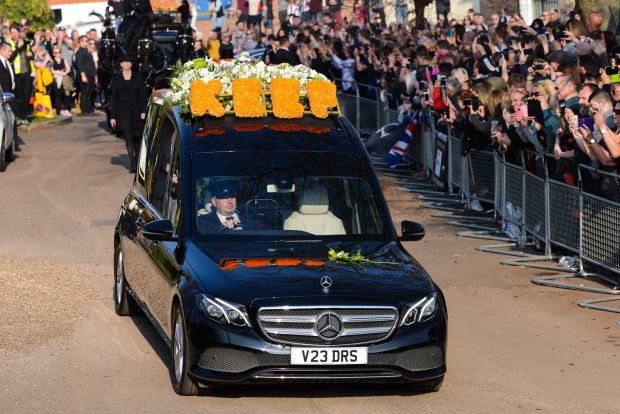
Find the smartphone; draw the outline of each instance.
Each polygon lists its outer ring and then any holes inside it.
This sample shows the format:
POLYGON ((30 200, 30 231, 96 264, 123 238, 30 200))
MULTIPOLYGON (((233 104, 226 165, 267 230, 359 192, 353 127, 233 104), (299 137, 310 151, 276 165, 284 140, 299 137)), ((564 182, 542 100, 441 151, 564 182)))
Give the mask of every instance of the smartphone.
POLYGON ((429 92, 424 92, 424 97, 425 101, 428 101, 426 102, 430 101, 430 96, 429 92))
POLYGON ((543 116, 543 112, 542 110, 540 101, 536 99, 528 99, 527 102, 527 115, 531 117, 535 117, 538 122, 542 120, 543 116))
POLYGON ((525 49, 524 50, 524 54, 527 56, 532 55, 534 50, 531 48, 527 48, 525 49))
POLYGON ((516 119, 519 123, 520 122, 528 118, 528 108, 527 104, 518 107, 516 112, 515 113, 516 119))
POLYGON ((566 103, 564 99, 560 99, 559 101, 559 105, 560 111, 561 116, 564 116, 564 114, 566 107, 566 103))
POLYGON ((535 64, 533 66, 534 71, 535 70, 543 70, 545 68, 545 64, 539 63, 535 64))
POLYGON ((475 111, 477 111, 478 110, 480 105, 479 98, 476 96, 472 96, 471 101, 471 108, 475 111))
POLYGON ((578 118, 578 119, 577 123, 579 128, 587 127, 590 131, 594 131, 594 121, 593 119, 589 117, 584 117, 586 118, 578 118))

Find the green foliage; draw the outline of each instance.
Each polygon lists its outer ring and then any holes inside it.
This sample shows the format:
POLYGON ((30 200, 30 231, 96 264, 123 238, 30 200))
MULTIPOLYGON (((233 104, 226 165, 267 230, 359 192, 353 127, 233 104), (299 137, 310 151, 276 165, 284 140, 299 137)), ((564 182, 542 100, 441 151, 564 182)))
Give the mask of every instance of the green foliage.
POLYGON ((380 261, 372 260, 366 257, 361 254, 360 250, 352 254, 341 250, 337 252, 332 248, 328 252, 328 260, 341 264, 349 265, 357 268, 364 271, 367 269, 361 264, 373 265, 377 265, 386 267, 397 266, 399 263, 384 261, 380 261))
POLYGON ((43 28, 50 28, 54 26, 53 17, 53 13, 49 7, 46 0, 0 0, 0 17, 4 17, 10 19, 12 23, 20 23, 22 18, 28 18, 31 22, 31 31, 37 30, 43 28))

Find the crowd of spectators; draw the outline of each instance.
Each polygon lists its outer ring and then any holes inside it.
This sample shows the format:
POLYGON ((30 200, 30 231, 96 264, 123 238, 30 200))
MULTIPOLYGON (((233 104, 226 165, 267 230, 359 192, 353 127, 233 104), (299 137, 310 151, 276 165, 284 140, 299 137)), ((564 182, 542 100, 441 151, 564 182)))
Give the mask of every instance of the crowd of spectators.
MULTIPOLYGON (((620 53, 619 40, 615 33, 602 30, 603 17, 598 13, 571 12, 562 18, 556 10, 545 11, 532 22, 525 22, 519 14, 503 9, 486 20, 483 15, 472 10, 462 19, 447 19, 440 13, 436 23, 418 27, 403 3, 395 2, 397 21, 386 25, 382 4, 360 2, 343 18, 340 4, 332 9, 329 2, 325 13, 292 13, 276 33, 268 26, 252 25, 240 15, 233 28, 210 33, 207 50, 212 59, 228 58, 239 52, 265 48, 262 57, 266 63, 304 64, 338 81, 341 92, 381 101, 386 108, 398 109, 407 121, 418 107, 432 109, 439 128, 444 130, 449 125, 467 153, 470 149, 504 151, 508 162, 521 163, 524 153, 526 167, 541 175, 546 153, 551 177, 575 186, 577 179, 577 165, 581 164, 619 174, 620 150, 620 53), (219 49, 211 45, 222 37, 219 49), (230 52, 221 48, 229 44, 230 52)), ((620 202, 620 181, 593 173, 583 176, 585 189, 620 202)), ((295 0, 290 0, 289 5, 300 4, 295 0)))
POLYGON ((7 19, 0 19, 0 49, 4 48, 8 53, 13 82, 9 85, 3 85, 3 92, 12 92, 16 98, 14 109, 18 125, 29 123, 33 112, 32 107, 35 90, 50 95, 53 108, 59 116, 71 116, 71 110, 78 107, 78 93, 81 89, 82 95, 79 104, 80 112, 85 115, 92 114, 99 101, 96 93, 97 81, 97 50, 99 35, 96 29, 89 30, 85 35, 80 35, 76 29, 69 33, 64 27, 31 31, 29 19, 23 19, 19 22, 12 22, 7 19), (49 83, 39 78, 50 75, 53 81, 49 83))
MULTIPOLYGON (((545 154, 552 155, 547 161, 553 178, 575 186, 577 178, 577 165, 582 164, 614 173, 619 173, 620 147, 620 81, 618 70, 620 51, 616 34, 602 29, 603 17, 597 13, 583 14, 577 10, 562 18, 555 9, 544 12, 532 22, 525 22, 520 16, 505 9, 491 16, 488 23, 483 15, 472 10, 462 19, 448 19, 439 14, 436 24, 416 25, 410 14, 406 23, 384 23, 385 16, 370 7, 369 16, 346 18, 328 13, 310 16, 305 20, 293 14, 290 22, 274 33, 268 28, 253 35, 266 50, 263 57, 266 63, 302 63, 338 81, 342 92, 379 100, 388 108, 398 109, 408 120, 419 107, 432 109, 439 129, 449 126, 467 152, 471 149, 504 151, 508 162, 521 163, 524 152, 526 167, 540 175, 545 154)), ((586 189, 614 200, 620 200, 620 181, 593 173, 582 178, 586 189)), ((244 50, 244 37, 251 31, 241 19, 232 38, 240 37, 236 51, 244 50)))
MULTIPOLYGON (((439 128, 449 125, 466 148, 503 151, 510 162, 519 162, 525 148, 529 154, 554 154, 553 175, 567 183, 576 184, 576 166, 580 163, 617 173, 620 156, 620 133, 615 132, 620 124, 620 77, 618 70, 620 51, 616 34, 602 30, 603 17, 597 13, 582 14, 579 10, 561 17, 556 10, 545 11, 532 22, 525 22, 517 13, 504 9, 487 19, 472 9, 461 19, 449 19, 440 13, 433 25, 425 20, 420 27, 404 1, 391 3, 396 21, 387 23, 383 0, 358 0, 351 10, 345 10, 342 0, 290 0, 279 8, 280 26, 274 26, 272 2, 263 0, 238 2, 238 7, 230 0, 217 0, 210 3, 213 28, 207 35, 195 31, 194 56, 225 60, 246 51, 270 64, 304 64, 337 81, 342 92, 380 101, 386 108, 399 109, 407 120, 417 108, 432 108, 439 128)), ((76 90, 82 90, 81 112, 89 114, 97 104, 96 77, 98 32, 92 29, 84 37, 59 27, 30 34, 28 21, 13 23, 1 20, 3 44, 10 45, 15 76, 14 91, 20 104, 16 114, 20 122, 27 122, 32 87, 39 67, 48 67, 55 78, 51 90, 55 111, 68 116, 75 103, 76 90)), ((596 192, 620 200, 620 182, 592 177, 585 180, 596 192)), ((536 166, 539 161, 527 159, 530 165, 536 166)))

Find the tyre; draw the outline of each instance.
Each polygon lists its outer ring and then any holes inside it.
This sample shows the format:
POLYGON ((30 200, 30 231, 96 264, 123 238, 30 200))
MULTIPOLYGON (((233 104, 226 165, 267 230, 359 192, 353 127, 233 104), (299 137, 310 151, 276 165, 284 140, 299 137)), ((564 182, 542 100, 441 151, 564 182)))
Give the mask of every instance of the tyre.
POLYGON ((15 161, 16 157, 16 137, 14 137, 12 142, 9 148, 7 149, 5 158, 7 163, 15 161))
POLYGON ((127 291, 127 286, 124 271, 124 266, 123 253, 119 244, 115 250, 114 272, 115 276, 115 280, 113 292, 113 296, 116 313, 121 316, 129 316, 139 314, 139 308, 135 300, 127 291))
POLYGON ((414 392, 422 394, 423 393, 428 393, 437 392, 441 387, 443 382, 444 376, 442 376, 435 378, 431 380, 415 383, 412 385, 414 392))
POLYGON ((187 396, 198 394, 199 390, 195 382, 188 376, 188 355, 188 344, 184 319, 183 315, 179 306, 175 306, 173 312, 172 319, 173 323, 172 338, 172 370, 171 375, 174 390, 177 394, 187 396))
POLYGON ((6 137, 4 131, 2 137, 0 141, 0 172, 4 172, 6 169, 7 165, 7 161, 5 145, 5 141, 6 137))

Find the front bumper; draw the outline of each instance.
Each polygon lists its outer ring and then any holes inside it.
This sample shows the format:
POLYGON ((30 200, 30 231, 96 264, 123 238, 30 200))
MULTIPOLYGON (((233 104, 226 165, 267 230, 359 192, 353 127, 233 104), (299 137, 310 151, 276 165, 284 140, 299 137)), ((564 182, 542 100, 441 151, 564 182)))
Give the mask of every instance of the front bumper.
POLYGON ((215 323, 208 322, 208 327, 204 324, 199 328, 191 329, 196 335, 190 335, 193 351, 190 375, 200 383, 238 383, 261 382, 275 383, 286 382, 406 382, 430 380, 446 373, 446 319, 442 312, 431 320, 413 328, 397 329, 386 341, 368 346, 368 363, 364 365, 337 365, 321 366, 291 365, 291 347, 268 342, 252 330, 240 331, 215 323))

